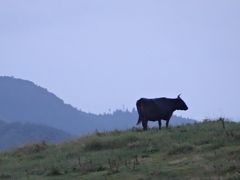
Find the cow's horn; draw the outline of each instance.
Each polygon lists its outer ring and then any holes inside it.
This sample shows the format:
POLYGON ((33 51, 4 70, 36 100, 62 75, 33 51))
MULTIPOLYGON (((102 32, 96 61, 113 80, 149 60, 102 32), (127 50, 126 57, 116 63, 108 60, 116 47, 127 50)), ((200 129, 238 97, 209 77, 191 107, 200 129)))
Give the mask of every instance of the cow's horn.
POLYGON ((180 98, 181 94, 180 95, 179 93, 178 98, 180 98))

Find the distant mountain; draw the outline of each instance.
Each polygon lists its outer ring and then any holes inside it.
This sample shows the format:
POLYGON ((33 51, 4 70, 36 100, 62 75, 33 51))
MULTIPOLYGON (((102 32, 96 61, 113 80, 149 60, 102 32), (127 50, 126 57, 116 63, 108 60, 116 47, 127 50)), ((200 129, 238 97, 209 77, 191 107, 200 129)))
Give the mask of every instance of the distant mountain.
MULTIPOLYGON (((124 129, 134 127, 137 121, 137 113, 135 110, 127 111, 117 110, 111 114, 106 114, 98 115, 90 113, 86 113, 73 107, 69 104, 65 104, 63 100, 62 100, 52 93, 41 87, 36 85, 32 82, 26 80, 18 79, 11 77, 0 77, 0 119, 10 123, 15 122, 28 122, 46 125, 59 129, 63 130, 70 133, 78 135, 85 133, 89 133, 98 130, 103 130, 124 129)), ((170 123, 172 126, 176 123, 182 124, 183 123, 191 123, 195 121, 183 118, 179 118, 174 116, 170 123)))
POLYGON ((79 111, 75 108, 70 105, 66 104, 59 98, 52 93, 48 92, 47 89, 42 88, 36 85, 32 82, 25 80, 18 79, 10 77, 0 77, 0 118, 7 122, 28 122, 47 125, 50 126, 67 131, 67 132, 74 133, 78 134, 82 132, 87 132, 91 129, 88 128, 90 123, 89 120, 96 116, 89 114, 79 111))
POLYGON ((44 141, 47 143, 57 143, 62 141, 67 140, 73 137, 69 134, 64 132, 64 131, 42 125, 38 125, 30 123, 18 123, 20 122, 12 123, 6 123, 2 121, 0 121, 0 150, 8 149, 17 147, 24 144, 34 143, 42 141, 44 141))

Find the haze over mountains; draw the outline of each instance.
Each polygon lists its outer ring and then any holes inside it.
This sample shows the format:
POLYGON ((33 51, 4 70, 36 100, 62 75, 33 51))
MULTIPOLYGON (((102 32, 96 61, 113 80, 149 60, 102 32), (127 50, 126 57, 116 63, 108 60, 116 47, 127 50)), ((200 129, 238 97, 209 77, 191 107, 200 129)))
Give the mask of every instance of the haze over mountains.
POLYGON ((49 143, 58 143, 73 138, 73 136, 61 130, 56 129, 48 126, 29 123, 22 123, 18 122, 12 123, 6 123, 0 120, 0 150, 3 150, 17 147, 25 144, 41 142, 43 141, 49 143))
MULTIPOLYGON (((68 104, 64 103, 64 101, 52 93, 30 81, 5 76, 0 78, 0 119, 3 121, 8 123, 19 122, 25 123, 26 122, 45 125, 76 135, 84 134, 96 131, 131 128, 135 126, 138 117, 137 112, 133 109, 132 111, 126 110, 117 110, 110 114, 104 114, 98 115, 84 112, 75 108, 68 104)), ((173 125, 185 123, 193 123, 193 120, 179 117, 173 116, 169 125, 173 125)))

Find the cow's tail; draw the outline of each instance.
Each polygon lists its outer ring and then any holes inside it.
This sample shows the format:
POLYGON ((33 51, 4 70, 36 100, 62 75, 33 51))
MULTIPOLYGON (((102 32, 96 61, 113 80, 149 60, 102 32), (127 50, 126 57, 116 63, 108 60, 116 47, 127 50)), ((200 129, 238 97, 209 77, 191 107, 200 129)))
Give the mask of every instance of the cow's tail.
POLYGON ((136 125, 139 125, 142 121, 140 118, 140 116, 136 125))
POLYGON ((138 100, 136 104, 137 109, 139 116, 138 121, 136 125, 139 125, 142 121, 142 111, 141 113, 142 109, 142 105, 140 100, 138 100))

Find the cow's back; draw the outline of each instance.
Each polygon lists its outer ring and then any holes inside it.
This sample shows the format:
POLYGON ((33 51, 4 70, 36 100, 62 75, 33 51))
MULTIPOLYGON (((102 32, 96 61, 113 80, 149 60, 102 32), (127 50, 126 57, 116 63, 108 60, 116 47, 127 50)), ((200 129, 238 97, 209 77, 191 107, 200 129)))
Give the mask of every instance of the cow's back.
POLYGON ((172 104, 172 100, 167 98, 161 98, 149 99, 143 98, 139 100, 139 103, 141 103, 141 113, 144 117, 145 118, 149 120, 161 120, 159 119, 169 120, 173 112, 172 104))

